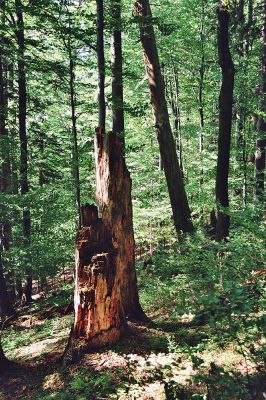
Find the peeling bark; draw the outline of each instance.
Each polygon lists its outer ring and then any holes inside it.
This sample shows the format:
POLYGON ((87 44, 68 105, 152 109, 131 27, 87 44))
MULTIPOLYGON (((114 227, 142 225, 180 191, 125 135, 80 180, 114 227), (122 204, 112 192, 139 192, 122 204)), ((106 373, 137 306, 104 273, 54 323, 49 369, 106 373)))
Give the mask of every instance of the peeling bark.
POLYGON ((98 218, 98 210, 96 206, 92 205, 87 205, 82 207, 82 227, 78 234, 75 247, 76 262, 75 281, 75 294, 74 298, 75 316, 74 327, 70 336, 69 344, 64 357, 65 360, 75 361, 81 356, 82 352, 97 349, 114 342, 118 341, 126 327, 126 321, 124 315, 120 294, 117 259, 117 249, 113 246, 112 233, 109 226, 100 218, 98 218))
POLYGON ((112 233, 112 242, 115 249, 117 249, 116 261, 117 271, 117 279, 119 280, 122 302, 125 314, 129 319, 141 319, 145 317, 140 305, 137 288, 134 253, 135 245, 134 241, 131 190, 132 185, 129 172, 127 168, 123 154, 123 140, 114 133, 104 135, 98 130, 95 137, 96 177, 96 198, 102 214, 102 219, 112 233))

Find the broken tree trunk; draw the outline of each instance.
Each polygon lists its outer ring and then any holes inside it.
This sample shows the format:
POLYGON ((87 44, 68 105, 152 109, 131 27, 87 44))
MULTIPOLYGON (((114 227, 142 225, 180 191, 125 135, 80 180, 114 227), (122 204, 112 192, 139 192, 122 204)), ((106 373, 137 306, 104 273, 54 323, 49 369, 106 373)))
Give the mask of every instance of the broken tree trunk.
POLYGON ((132 184, 129 172, 126 166, 125 159, 123 155, 123 139, 119 137, 114 133, 103 135, 99 129, 95 136, 96 178, 96 197, 102 216, 103 222, 107 226, 111 233, 113 247, 117 250, 116 258, 117 278, 119 282, 122 303, 125 315, 130 319, 144 319, 145 315, 140 305, 138 295, 134 253, 135 246, 133 230, 131 188, 132 184))
POLYGON ((98 210, 96 206, 92 205, 86 205, 82 207, 82 227, 79 231, 76 241, 75 250, 76 265, 75 278, 75 294, 74 298, 75 318, 74 326, 69 339, 69 343, 64 356, 64 363, 76 361, 81 357, 82 353, 88 351, 100 348, 108 344, 118 341, 125 329, 126 325, 120 294, 119 286, 120 282, 118 274, 117 257, 117 250, 114 248, 112 240, 112 233, 109 227, 102 219, 98 217, 98 210))

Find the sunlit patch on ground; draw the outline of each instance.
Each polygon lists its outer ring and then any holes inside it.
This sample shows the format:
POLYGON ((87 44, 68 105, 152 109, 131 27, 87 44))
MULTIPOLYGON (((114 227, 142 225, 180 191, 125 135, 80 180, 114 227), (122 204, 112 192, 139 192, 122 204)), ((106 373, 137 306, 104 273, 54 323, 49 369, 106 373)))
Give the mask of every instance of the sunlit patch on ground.
MULTIPOLYGON (((72 314, 64 315, 65 306, 50 297, 49 304, 58 303, 47 307, 47 299, 43 299, 44 304, 36 304, 23 315, 23 313, 4 330, 2 339, 7 356, 18 364, 16 369, 0 381, 0 400, 30 400, 97 400, 101 399, 116 400, 162 400, 183 399, 188 400, 196 398, 202 400, 206 398, 208 391, 213 390, 211 399, 221 398, 217 393, 223 388, 223 400, 263 400, 261 387, 260 394, 252 396, 247 387, 261 385, 261 376, 258 372, 255 364, 243 357, 232 342, 228 341, 221 350, 217 341, 212 339, 209 325, 205 323, 194 323, 192 314, 186 314, 177 319, 167 317, 168 313, 162 308, 149 315, 155 322, 147 325, 129 324, 129 331, 118 343, 95 353, 88 354, 77 364, 63 368, 59 360, 66 346, 73 319, 72 314), (243 387, 241 394, 237 391, 243 387)), ((256 344, 257 348, 262 344, 256 344)))

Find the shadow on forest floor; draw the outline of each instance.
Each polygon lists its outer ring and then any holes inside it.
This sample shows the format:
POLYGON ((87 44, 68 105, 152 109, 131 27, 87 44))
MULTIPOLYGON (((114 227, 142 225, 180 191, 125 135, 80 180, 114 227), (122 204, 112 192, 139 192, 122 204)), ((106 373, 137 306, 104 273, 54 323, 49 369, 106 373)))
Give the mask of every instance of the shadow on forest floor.
POLYGON ((201 399, 205 398, 219 400, 263 400, 263 391, 266 390, 263 385, 263 375, 250 366, 249 377, 244 370, 243 359, 230 348, 222 351, 217 348, 207 348, 207 352, 199 354, 203 361, 203 365, 197 355, 194 360, 189 351, 207 341, 209 337, 209 325, 193 322, 152 322, 145 325, 130 323, 128 332, 118 343, 95 353, 86 354, 80 363, 64 368, 60 365, 60 359, 66 345, 73 317, 53 310, 47 314, 40 312, 41 305, 32 309, 32 315, 22 315, 4 330, 3 341, 6 354, 17 364, 0 379, 0 400, 32 399, 36 400, 115 399, 129 400, 133 398, 144 400, 201 399))

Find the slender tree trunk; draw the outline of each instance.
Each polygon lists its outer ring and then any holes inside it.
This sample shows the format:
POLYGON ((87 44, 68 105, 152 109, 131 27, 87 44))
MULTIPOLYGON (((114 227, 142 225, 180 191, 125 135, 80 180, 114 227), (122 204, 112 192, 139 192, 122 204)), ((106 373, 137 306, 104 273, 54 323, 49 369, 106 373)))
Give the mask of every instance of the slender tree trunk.
MULTIPOLYGON (((11 189, 13 194, 18 194, 18 171, 16 157, 16 138, 17 134, 15 129, 16 123, 16 116, 11 114, 8 119, 11 119, 11 125, 9 129, 10 152, 9 157, 10 155, 11 180, 11 189)), ((12 107, 12 103, 14 100, 15 89, 14 88, 14 66, 11 61, 8 66, 8 109, 12 107)))
POLYGON ((180 89, 178 73, 176 66, 171 56, 171 58, 173 71, 174 89, 172 89, 172 82, 170 81, 169 89, 171 100, 171 106, 174 117, 174 128, 176 132, 177 144, 177 149, 178 151, 180 168, 182 172, 182 177, 184 177, 185 173, 184 168, 183 151, 183 147, 181 129, 181 123, 179 103, 179 95, 180 89))
POLYGON ((0 252, 0 316, 9 316, 13 315, 15 311, 14 310, 10 301, 7 289, 6 281, 4 276, 3 269, 2 256, 0 252))
MULTIPOLYGON (((9 142, 8 133, 6 125, 7 121, 7 82, 4 65, 4 45, 4 40, 1 36, 0 47, 0 146, 1 150, 0 157, 1 161, 0 170, 0 193, 11 193, 11 176, 9 152, 9 142)), ((11 226, 5 215, 1 211, 0 220, 0 314, 9 316, 13 314, 14 310, 9 298, 7 288, 3 267, 4 261, 4 253, 9 249, 11 232, 11 226)), ((5 3, 3 0, 0 2, 1 10, 0 19, 1 23, 5 24, 5 17, 4 13, 5 7, 5 3)))
MULTIPOLYGON (((26 125, 27 99, 26 84, 25 61, 25 44, 24 29, 23 8, 21 0, 16 0, 15 3, 17 19, 17 27, 16 34, 18 46, 18 80, 19 102, 19 127, 20 149, 20 182, 21 194, 24 195, 29 192, 28 173, 28 143, 26 125)), ((30 210, 25 208, 23 212, 23 219, 22 223, 23 227, 24 246, 28 248, 30 241, 30 224, 31 226, 30 210)), ((25 302, 28 303, 31 301, 32 287, 32 272, 28 261, 26 261, 26 280, 24 292, 25 296, 25 302)))
POLYGON ((111 0, 111 13, 113 29, 111 36, 111 58, 112 80, 112 130, 116 135, 120 137, 124 145, 124 114, 123 91, 123 76, 122 64, 123 60, 122 55, 121 18, 121 0, 111 0))
POLYGON ((177 233, 181 231, 186 232, 191 232, 193 228, 190 211, 182 177, 182 173, 179 165, 169 118, 167 106, 164 91, 164 84, 161 71, 156 43, 154 29, 151 20, 152 15, 148 0, 140 0, 135 3, 136 14, 139 16, 140 33, 142 45, 144 52, 144 58, 151 96, 151 102, 154 116, 156 132, 164 167, 165 174, 172 208, 175 226, 177 233))
MULTIPOLYGON (((199 149, 202 159, 202 153, 204 149, 204 115, 203 92, 204 88, 205 70, 205 41, 204 26, 205 4, 205 0, 201 0, 201 26, 200 33, 201 55, 201 60, 199 82, 199 90, 198 94, 199 106, 200 129, 199 136, 199 149)), ((201 177, 200 178, 200 190, 202 190, 203 182, 203 175, 204 173, 203 168, 201 165, 200 173, 201 177)))
POLYGON ((103 0, 96 0, 97 6, 97 51, 98 73, 98 108, 99 112, 98 117, 98 126, 101 133, 104 134, 105 132, 106 109, 105 100, 105 65, 104 42, 104 11, 103 0))
POLYGON ((265 160, 266 138, 266 120, 265 116, 266 112, 266 3, 264 0, 264 14, 262 34, 262 69, 261 76, 262 80, 260 92, 260 105, 259 103, 260 114, 258 118, 258 136, 256 144, 257 148, 255 156, 255 178, 254 201, 255 205, 260 204, 264 209, 264 192, 265 170, 265 160))
MULTIPOLYGON (((79 162, 78 150, 77 129, 76 103, 75 82, 75 77, 73 56, 72 51, 70 38, 69 37, 68 44, 69 70, 69 77, 70 75, 69 84, 70 90, 71 110, 72 132, 72 139, 73 143, 72 147, 73 169, 72 173, 73 175, 75 190, 75 196, 76 204, 78 219, 78 228, 82 227, 81 226, 81 208, 80 185, 79 162)), ((70 21, 69 23, 69 29, 71 29, 70 21)))
POLYGON ((111 36, 111 44, 112 94, 112 134, 105 137, 105 143, 103 143, 103 147, 97 146, 98 161, 97 188, 104 186, 107 193, 101 193, 101 189, 97 191, 96 195, 99 201, 103 203, 103 220, 110 226, 112 233, 114 247, 118 249, 116 261, 117 269, 117 279, 120 283, 121 300, 123 305, 124 312, 127 317, 133 319, 141 319, 144 315, 139 302, 135 264, 135 246, 133 224, 132 198, 131 193, 132 185, 130 175, 126 165, 124 153, 124 113, 123 90, 122 52, 121 25, 121 0, 111 0, 111 11, 113 30, 111 36), (104 145, 106 148, 109 165, 109 176, 101 175, 100 168, 105 168, 104 145), (107 194, 108 201, 104 202, 105 194, 107 194))
POLYGON ((233 95, 234 83, 234 67, 229 46, 229 25, 230 15, 225 5, 220 5, 218 11, 218 48, 219 62, 222 72, 222 84, 219 99, 219 110, 220 108, 219 121, 218 154, 216 180, 216 196, 217 212, 216 235, 216 240, 225 240, 229 234, 230 218, 228 214, 229 201, 228 188, 229 163, 230 157, 230 144, 231 138, 232 116, 233 95))

